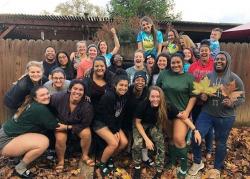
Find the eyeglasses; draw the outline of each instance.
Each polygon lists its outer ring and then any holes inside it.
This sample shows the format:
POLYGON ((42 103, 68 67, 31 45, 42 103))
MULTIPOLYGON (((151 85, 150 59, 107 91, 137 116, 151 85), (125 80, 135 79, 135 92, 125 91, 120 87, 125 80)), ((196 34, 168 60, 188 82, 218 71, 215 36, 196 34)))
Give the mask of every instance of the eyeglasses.
POLYGON ((52 77, 52 79, 56 81, 59 80, 61 81, 65 79, 66 78, 61 77, 57 78, 59 77, 52 77))
POLYGON ((123 57, 115 57, 114 60, 123 60, 123 57))

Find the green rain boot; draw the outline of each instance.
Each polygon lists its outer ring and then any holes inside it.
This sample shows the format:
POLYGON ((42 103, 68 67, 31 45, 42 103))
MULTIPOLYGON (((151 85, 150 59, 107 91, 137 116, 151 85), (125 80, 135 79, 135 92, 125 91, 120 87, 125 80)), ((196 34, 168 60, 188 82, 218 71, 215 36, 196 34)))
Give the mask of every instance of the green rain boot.
POLYGON ((176 148, 176 152, 177 152, 178 159, 180 159, 180 168, 178 169, 177 176, 178 179, 184 179, 187 173, 187 165, 188 163, 187 158, 188 148, 186 147, 182 148, 176 148))
POLYGON ((165 167, 167 170, 172 168, 172 167, 176 165, 176 156, 177 158, 176 153, 177 155, 176 151, 176 147, 173 145, 169 145, 168 152, 169 161, 166 163, 165 167))

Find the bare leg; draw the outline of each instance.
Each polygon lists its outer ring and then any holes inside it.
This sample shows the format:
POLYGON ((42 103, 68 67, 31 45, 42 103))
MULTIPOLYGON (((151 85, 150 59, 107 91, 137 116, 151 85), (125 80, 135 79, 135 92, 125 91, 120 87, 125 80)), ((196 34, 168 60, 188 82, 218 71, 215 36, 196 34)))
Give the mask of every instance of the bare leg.
POLYGON ((55 148, 58 161, 57 167, 58 166, 63 166, 64 164, 64 157, 66 149, 67 133, 65 132, 55 132, 55 136, 56 140, 55 148))
POLYGON ((182 119, 176 119, 174 120, 173 131, 173 139, 175 146, 179 148, 183 148, 186 147, 186 143, 185 139, 188 129, 187 125, 182 121, 180 120, 182 119))
POLYGON ((118 147, 119 143, 115 136, 114 135, 107 127, 104 127, 94 132, 98 133, 96 134, 99 136, 103 139, 104 139, 107 144, 106 148, 104 150, 101 158, 101 162, 106 163, 107 161, 113 154, 118 147))
POLYGON ((2 150, 2 155, 10 157, 15 157, 24 155, 23 159, 22 160, 24 163, 28 165, 29 164, 36 159, 45 152, 49 145, 49 141, 47 137, 44 135, 36 133, 27 133, 16 137, 7 144, 2 150))
POLYGON ((84 160, 88 160, 89 158, 89 156, 88 155, 91 143, 91 133, 90 128, 86 128, 82 130, 79 134, 81 147, 82 149, 82 159, 84 160))

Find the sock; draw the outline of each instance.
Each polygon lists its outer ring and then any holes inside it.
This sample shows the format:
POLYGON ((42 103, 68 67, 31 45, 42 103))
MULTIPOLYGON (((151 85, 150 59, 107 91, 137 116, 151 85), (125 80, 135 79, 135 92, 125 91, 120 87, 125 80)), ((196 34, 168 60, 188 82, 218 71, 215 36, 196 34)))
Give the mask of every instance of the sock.
POLYGON ((27 170, 26 166, 27 168, 27 164, 21 160, 22 161, 18 162, 20 163, 15 166, 15 170, 20 174, 22 174, 27 170))
POLYGON ((187 171, 187 154, 188 150, 187 147, 183 147, 185 148, 176 148, 176 150, 178 153, 178 158, 180 159, 180 163, 181 169, 184 173, 185 172, 187 171))
POLYGON ((144 148, 142 150, 142 160, 145 161, 149 160, 148 153, 148 149, 144 148))
POLYGON ((170 165, 176 165, 176 147, 173 145, 169 145, 169 149, 168 147, 169 153, 168 152, 169 161, 170 165))

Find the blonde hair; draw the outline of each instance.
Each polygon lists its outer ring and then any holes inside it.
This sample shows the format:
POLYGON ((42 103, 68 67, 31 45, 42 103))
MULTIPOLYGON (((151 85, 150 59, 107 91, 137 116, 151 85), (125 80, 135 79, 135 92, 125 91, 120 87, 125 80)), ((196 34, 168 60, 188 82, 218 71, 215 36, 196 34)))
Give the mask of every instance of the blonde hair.
POLYGON ((161 126, 162 131, 166 131, 167 125, 167 119, 168 121, 167 112, 167 104, 166 102, 164 93, 160 87, 156 86, 151 86, 149 89, 148 98, 148 100, 151 93, 151 91, 153 91, 154 90, 159 92, 160 97, 160 101, 158 109, 157 124, 160 128, 161 126))
POLYGON ((26 68, 25 72, 28 73, 30 67, 34 67, 32 66, 40 68, 42 71, 43 73, 44 71, 44 70, 42 62, 34 61, 29 61, 26 66, 26 68))
POLYGON ((77 49, 80 45, 81 44, 85 44, 86 48, 87 46, 87 45, 86 41, 81 40, 83 41, 79 41, 76 43, 76 47, 77 49))
POLYGON ((183 39, 185 46, 185 48, 196 48, 195 44, 194 43, 191 38, 187 35, 182 35, 181 34, 180 39, 183 39))

